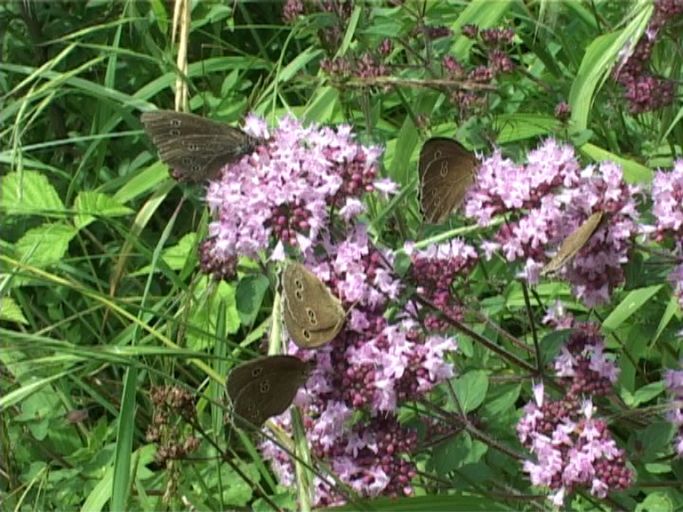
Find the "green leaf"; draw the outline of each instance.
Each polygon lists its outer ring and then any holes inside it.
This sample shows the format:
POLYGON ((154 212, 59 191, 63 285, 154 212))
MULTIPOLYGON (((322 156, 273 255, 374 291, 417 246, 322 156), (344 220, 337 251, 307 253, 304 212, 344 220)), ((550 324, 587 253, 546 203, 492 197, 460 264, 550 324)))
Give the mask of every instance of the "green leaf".
POLYGON ((649 168, 632 160, 622 157, 590 143, 585 143, 578 150, 596 162, 608 161, 612 161, 622 166, 624 179, 628 183, 648 183, 652 181, 653 173, 649 168))
POLYGON ((43 215, 56 214, 64 214, 65 208, 57 192, 44 175, 36 171, 27 170, 22 173, 14 172, 2 177, 0 187, 0 208, 4 209, 8 214, 39 214, 43 215))
POLYGON ((561 330, 551 331, 542 338, 540 342, 540 348, 542 364, 545 365, 552 361, 558 354, 560 350, 566 343, 573 331, 572 329, 563 329, 561 330))
POLYGON ((658 381, 641 387, 633 394, 632 403, 626 403, 630 407, 636 407, 651 400, 657 396, 664 392, 664 384, 662 381, 658 381))
POLYGON ((194 329, 188 329, 187 338, 187 347, 194 350, 203 350, 208 346, 209 338, 199 333, 214 333, 216 320, 218 316, 218 308, 225 307, 226 332, 230 334, 235 333, 240 325, 240 316, 236 304, 236 287, 232 284, 222 281, 216 286, 211 286, 211 294, 207 297, 208 278, 203 278, 196 288, 196 297, 202 301, 193 307, 191 318, 189 322, 194 329))
POLYGON ((495 141, 499 144, 505 144, 510 142, 534 138, 556 131, 560 125, 559 121, 554 117, 542 114, 522 113, 517 113, 513 114, 504 114, 496 117, 494 127, 499 132, 495 141))
POLYGON ((499 395, 488 401, 484 406, 485 411, 488 416, 497 416, 499 417, 513 410, 515 403, 519 397, 521 389, 521 385, 518 384, 514 385, 499 385, 492 389, 499 395), (503 387, 502 392, 499 387, 503 387))
MULTIPOLYGON (((464 25, 469 24, 473 24, 477 26, 481 29, 489 28, 495 26, 507 11, 518 4, 512 0, 501 0, 493 2, 489 0, 472 0, 466 4, 467 6, 458 17, 456 21, 451 27, 454 33, 460 34, 464 25)), ((472 39, 462 35, 458 35, 455 39, 450 51, 458 60, 464 60, 467 56, 468 51, 473 43, 472 39)))
POLYGON ((636 312, 653 296, 665 285, 659 284, 631 291, 603 322, 603 328, 610 330, 615 330, 620 326, 632 315, 636 312))
POLYGON ((364 9, 361 5, 356 5, 346 24, 347 28, 341 44, 334 58, 342 57, 348 49, 355 33, 357 26, 364 9))
POLYGON ((100 192, 92 191, 83 191, 77 197, 74 203, 74 208, 76 211, 75 225, 79 228, 83 228, 95 219, 96 216, 105 217, 112 217, 128 215, 133 213, 132 209, 123 205, 119 201, 108 195, 100 192))
POLYGON ((60 223, 48 223, 29 230, 16 242, 15 247, 18 256, 23 263, 42 268, 60 262, 66 253, 70 242, 77 233, 77 231, 74 227, 60 223))
POLYGON ((653 461, 658 459, 662 453, 670 448, 670 443, 674 434, 674 426, 669 422, 661 421, 649 425, 640 435, 643 445, 642 450, 644 461, 653 461))
POLYGON ((433 451, 433 457, 431 461, 437 474, 443 476, 463 465, 463 461, 470 451, 472 447, 472 438, 468 435, 458 435, 447 440, 447 441, 436 446, 433 451))
POLYGON ((318 88, 314 95, 308 103, 303 115, 305 119, 321 123, 332 122, 334 111, 339 105, 339 93, 337 89, 327 86, 318 88))
POLYGON ((132 448, 135 435, 135 427, 137 380, 138 372, 136 367, 129 367, 125 374, 117 427, 116 448, 115 452, 111 493, 111 510, 126 510, 128 501, 130 497, 130 484, 132 464, 132 448))
POLYGON ((473 370, 456 379, 455 384, 455 390, 464 413, 468 413, 480 406, 484 399, 488 390, 488 376, 486 372, 481 370, 473 370))
POLYGON ((637 41, 646 29, 653 7, 649 1, 639 0, 640 11, 623 30, 597 37, 587 48, 569 94, 569 103, 571 107, 571 120, 572 128, 579 131, 588 128, 588 120, 596 92, 608 76, 613 67, 618 61, 620 54, 627 43, 637 41))
POLYGON ((678 311, 679 307, 678 302, 678 298, 674 295, 672 295, 667 305, 666 309, 661 318, 655 334, 650 343, 650 348, 654 345, 664 330, 669 324, 672 319, 678 311))
POLYGON ((237 310, 240 316, 241 323, 244 325, 251 325, 255 320, 259 312, 265 293, 269 289, 270 283, 267 277, 259 274, 260 275, 249 275, 244 277, 238 284, 236 295, 237 310))
POLYGON ((647 497, 640 503, 636 507, 636 512, 671 512, 674 510, 674 506, 669 496, 664 491, 656 491, 647 495, 647 497))
POLYGON ((0 321, 8 321, 23 324, 28 324, 28 322, 20 308, 16 303, 12 297, 0 297, 0 321))
MULTIPOLYGON (((188 233, 181 238, 176 245, 169 247, 162 252, 161 258, 168 267, 173 270, 181 270, 183 269, 188 257, 195 249, 196 245, 197 233, 188 233)), ((148 274, 153 268, 150 263, 130 275, 135 276, 148 274)), ((154 268, 159 271, 158 265, 154 268)))

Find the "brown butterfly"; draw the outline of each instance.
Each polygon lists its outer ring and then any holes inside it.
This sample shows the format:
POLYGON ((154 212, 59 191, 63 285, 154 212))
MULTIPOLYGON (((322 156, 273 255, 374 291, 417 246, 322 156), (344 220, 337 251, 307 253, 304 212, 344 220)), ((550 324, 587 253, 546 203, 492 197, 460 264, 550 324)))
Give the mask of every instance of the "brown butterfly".
POLYGON ((215 177, 222 167, 254 151, 255 147, 262 141, 249 135, 240 129, 195 115, 167 110, 159 110, 142 113, 141 119, 146 132, 159 151, 161 160, 171 168, 172 176, 181 181, 198 182, 215 177))
POLYGON ((296 357, 285 355, 273 355, 258 358, 239 365, 233 369, 228 376, 226 386, 232 405, 234 414, 241 419, 246 421, 255 426, 260 426, 269 418, 283 413, 291 404, 300 386, 306 382, 313 367, 313 363, 302 361, 296 357))
POLYGON ((282 275, 283 301, 283 316, 288 333, 292 339, 301 348, 315 348, 323 345, 334 339, 341 330, 345 322, 345 312, 340 301, 318 277, 300 263, 290 262, 284 269, 282 275))
POLYGON ((574 257, 587 243, 597 231, 603 222, 605 215, 601 210, 594 213, 576 229, 565 238, 556 254, 542 269, 541 275, 545 275, 558 271, 574 257))
POLYGON ((441 137, 434 137, 426 141, 422 147, 419 158, 418 171, 420 182, 419 198, 421 209, 427 223, 441 223, 455 209, 461 204, 469 187, 473 183, 477 164, 476 156, 453 139, 441 137))

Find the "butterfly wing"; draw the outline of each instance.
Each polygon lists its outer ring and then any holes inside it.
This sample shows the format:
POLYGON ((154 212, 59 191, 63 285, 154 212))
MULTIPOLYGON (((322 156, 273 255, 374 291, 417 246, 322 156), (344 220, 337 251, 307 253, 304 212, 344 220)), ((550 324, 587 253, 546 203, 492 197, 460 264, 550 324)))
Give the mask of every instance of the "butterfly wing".
POLYGON ((541 272, 541 276, 558 271, 576 255, 581 250, 597 231, 603 220, 605 212, 599 211, 594 213, 576 229, 569 235, 565 238, 556 254, 544 267, 541 272))
POLYGON ((312 331, 328 330, 338 325, 345 317, 345 313, 340 301, 319 278, 304 266, 295 262, 290 262, 283 271, 283 287, 285 299, 285 308, 298 325, 312 331))
POLYGON ((279 355, 258 358, 242 364, 233 369, 228 377, 226 385, 235 415, 257 426, 263 424, 268 418, 282 413, 288 408, 294 398, 299 387, 305 383, 312 368, 311 364, 304 362, 293 356, 279 355))
POLYGON ((159 151, 160 157, 174 172, 174 176, 181 180, 200 181, 211 178, 216 175, 223 166, 252 151, 258 141, 241 130, 223 123, 212 121, 193 114, 182 113, 166 110, 142 113, 141 120, 147 133, 159 151))
POLYGON ((420 181, 420 204, 425 220, 429 223, 440 223, 456 208, 461 204, 468 190, 474 179, 477 161, 474 154, 466 149, 453 139, 438 137, 426 141, 421 150, 419 160, 418 170, 420 181))
POLYGON ((285 299, 283 310, 284 323, 288 333, 298 347, 310 349, 319 347, 333 340, 343 328, 345 317, 342 317, 336 324, 329 328, 317 329, 312 329, 306 326, 306 324, 299 322, 295 319, 285 299))

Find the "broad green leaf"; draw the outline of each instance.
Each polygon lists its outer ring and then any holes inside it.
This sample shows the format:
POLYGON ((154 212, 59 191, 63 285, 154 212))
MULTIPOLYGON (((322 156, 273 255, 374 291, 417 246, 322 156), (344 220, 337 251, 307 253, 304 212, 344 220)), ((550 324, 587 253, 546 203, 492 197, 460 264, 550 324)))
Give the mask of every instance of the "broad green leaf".
POLYGON ((450 438, 445 442, 435 448, 432 463, 436 472, 440 475, 446 475, 457 468, 461 468, 466 465, 478 463, 487 452, 488 448, 486 444, 478 440, 472 438, 467 432, 450 438))
POLYGON ((476 409, 483 401, 488 390, 488 377, 486 371, 475 370, 467 373, 456 379, 455 384, 455 390, 464 413, 468 413, 476 409))
POLYGON ((614 330, 618 328, 632 315, 636 312, 652 297, 665 285, 659 284, 646 287, 631 291, 627 295, 621 302, 610 314, 603 322, 603 328, 610 330, 614 330))
POLYGON ((77 197, 74 203, 74 208, 76 211, 75 226, 82 229, 97 217, 112 217, 128 215, 134 212, 132 209, 123 205, 119 201, 108 195, 100 192, 92 191, 82 191, 77 197))
MULTIPOLYGON (((521 385, 517 384, 512 386, 504 385, 503 391, 498 393, 498 396, 488 401, 484 406, 486 414, 490 416, 500 416, 514 409, 515 403, 519 397, 521 389, 521 385)), ((498 392, 501 385, 497 385, 494 389, 498 392)))
POLYGON ((45 267, 60 262, 66 253, 70 242, 77 233, 77 231, 74 227, 60 223, 48 223, 29 230, 16 242, 15 247, 18 257, 23 263, 32 265, 38 267, 45 267))
POLYGON ((197 287, 196 296, 200 302, 194 305, 189 324, 196 329, 188 329, 187 338, 187 347, 194 350, 204 350, 211 341, 199 332, 208 333, 211 337, 215 331, 215 325, 218 314, 218 308, 222 305, 225 309, 226 330, 229 335, 236 332, 240 325, 240 316, 237 309, 236 300, 236 287, 232 284, 222 281, 208 288, 208 278, 204 278, 197 287))
MULTIPOLYGON (((162 253, 161 258, 168 267, 173 270, 181 270, 183 269, 189 255, 195 250, 197 233, 188 233, 181 238, 177 244, 165 249, 162 253)), ((152 264, 146 266, 130 275, 137 276, 147 274, 152 270, 152 264)), ((159 270, 158 265, 154 269, 159 270)))
POLYGON ((622 30, 597 37, 587 48, 569 94, 569 103, 571 107, 571 121, 573 129, 580 131, 588 128, 588 120, 596 92, 602 85, 617 62, 623 49, 628 43, 637 41, 646 29, 653 7, 651 3, 643 0, 639 0, 639 11, 630 23, 622 30))
POLYGON ((247 325, 251 325, 255 320, 259 312, 264 296, 270 285, 268 278, 263 275, 248 275, 239 281, 236 294, 237 308, 242 324, 247 325))
POLYGON ((8 321, 23 324, 27 324, 29 323, 18 305, 12 297, 0 297, 0 321, 8 321))
POLYGON ((679 506, 675 507, 668 494, 662 491, 656 491, 648 494, 646 498, 642 502, 638 504, 635 510, 637 512, 672 512, 681 508, 679 506))
POLYGON ((642 451, 644 455, 644 461, 650 462, 658 459, 662 452, 670 449, 670 443, 673 437, 674 431, 674 426, 670 423, 665 421, 661 421, 648 425, 644 431, 640 433, 640 437, 643 444, 642 451))
POLYGON ((24 170, 23 173, 13 172, 1 178, 0 193, 0 208, 5 210, 7 214, 26 214, 57 215, 61 217, 65 210, 64 206, 57 192, 45 176, 37 171, 24 170))
POLYGON ((579 148, 580 152, 597 162, 608 161, 612 161, 622 166, 624 179, 628 183, 648 183, 652 181, 653 173, 649 168, 632 160, 620 156, 598 147, 590 143, 586 143, 579 148))
POLYGON ((551 133, 557 130, 560 125, 559 121, 555 118, 544 114, 524 113, 516 113, 496 116, 494 128, 499 132, 496 141, 500 144, 505 144, 510 142, 534 138, 551 133))
POLYGON ((636 407, 651 400, 664 392, 664 383, 661 381, 657 381, 638 388, 633 395, 633 403, 627 405, 630 407, 636 407))

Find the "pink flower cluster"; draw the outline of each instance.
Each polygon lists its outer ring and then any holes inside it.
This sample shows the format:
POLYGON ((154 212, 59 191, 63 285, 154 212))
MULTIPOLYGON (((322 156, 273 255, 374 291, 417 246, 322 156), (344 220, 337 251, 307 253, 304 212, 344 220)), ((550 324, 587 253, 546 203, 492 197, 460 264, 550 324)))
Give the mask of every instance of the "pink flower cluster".
MULTIPOLYGON (((457 278, 468 274, 478 260, 476 250, 471 246, 457 239, 439 245, 432 245, 421 251, 414 251, 411 244, 407 244, 406 251, 411 257, 412 264, 410 273, 418 294, 432 303, 442 312, 456 319, 462 319, 461 307, 452 291, 452 286, 457 278)), ((439 312, 427 311, 424 316, 423 321, 425 326, 429 331, 440 332, 448 330, 450 326, 439 312)))
POLYGON ((667 416, 669 420, 673 424, 677 431, 674 443, 674 448, 678 457, 683 458, 683 370, 668 370, 665 375, 665 382, 672 398, 673 406, 672 410, 668 412, 667 416))
POLYGON ((550 400, 545 396, 542 384, 534 387, 534 401, 528 403, 524 409, 525 414, 518 423, 517 431, 520 441, 535 456, 535 460, 525 460, 524 469, 529 474, 532 484, 549 488, 551 492, 549 497, 555 505, 562 506, 566 496, 579 488, 585 488, 596 497, 604 498, 609 491, 625 489, 633 483, 633 472, 626 466, 624 451, 617 446, 608 429, 605 421, 594 417, 595 408, 591 399, 581 400, 580 396, 605 394, 617 378, 617 367, 604 354, 603 343, 594 325, 580 325, 555 363, 558 376, 570 379, 570 389, 561 400, 550 400))
MULTIPOLYGON (((655 229, 655 239, 660 242, 671 236, 674 241, 673 253, 680 258, 683 253, 683 205, 683 160, 677 160, 670 172, 656 171, 652 186, 653 214, 656 220, 655 229)), ((683 264, 678 264, 669 275, 669 280, 674 287, 679 303, 683 308, 683 264)))
POLYGON ((482 162, 475 185, 469 192, 465 205, 465 214, 476 219, 481 227, 490 225, 494 215, 506 215, 506 221, 494 236, 494 241, 481 244, 487 255, 500 250, 508 261, 524 260, 523 276, 530 283, 538 282, 541 269, 549 259, 549 250, 557 248, 563 240, 593 213, 601 211, 610 216, 610 221, 604 224, 579 253, 561 272, 572 285, 575 295, 587 305, 592 306, 608 301, 613 289, 624 281, 621 265, 626 261, 632 238, 636 232, 638 216, 635 199, 638 188, 625 184, 620 166, 611 162, 603 162, 597 166, 588 166, 582 169, 572 147, 548 139, 537 149, 529 152, 526 164, 517 164, 506 158, 498 151, 482 162))
MULTIPOLYGON (((480 30, 478 26, 472 24, 468 24, 462 27, 462 33, 467 37, 474 40, 478 50, 472 54, 486 56, 479 63, 475 63, 467 68, 450 55, 444 56, 442 60, 442 68, 449 77, 460 80, 465 78, 472 82, 487 84, 491 83, 502 74, 510 73, 515 70, 515 65, 511 57, 509 47, 513 44, 515 33, 511 28, 492 28, 480 30)), ((476 110, 485 106, 486 102, 486 93, 457 88, 450 94, 450 101, 457 106, 462 117, 466 115, 472 115, 476 110)))
POLYGON ((655 10, 645 33, 629 54, 625 55, 623 64, 617 68, 614 74, 614 79, 625 88, 624 97, 629 103, 631 113, 642 113, 658 109, 671 104, 675 97, 675 82, 655 75, 649 70, 649 62, 656 42, 663 28, 683 13, 683 0, 655 0, 654 4, 655 10))
POLYGON ((278 243, 282 246, 297 246, 304 250, 314 244, 329 227, 331 206, 338 208, 349 220, 363 210, 358 199, 361 194, 373 190, 381 148, 362 146, 353 140, 350 126, 342 125, 334 129, 313 124, 306 127, 292 117, 284 117, 270 136, 263 120, 250 116, 247 120, 244 130, 256 136, 267 138, 267 142, 250 155, 224 168, 220 178, 211 182, 205 196, 215 219, 209 226, 209 237, 212 241, 208 259, 214 261, 214 266, 237 255, 254 256, 278 243))
MULTIPOLYGON (((304 390, 300 391, 296 402, 303 407, 306 432, 314 455, 326 461, 340 479, 364 496, 389 495, 406 495, 412 492, 410 482, 415 473, 414 463, 403 458, 416 448, 416 432, 401 425, 396 415, 401 402, 418 399, 440 382, 453 376, 453 366, 445 360, 446 353, 456 349, 455 339, 444 335, 425 334, 416 322, 406 317, 392 322, 385 317, 385 311, 393 305, 397 305, 402 286, 392 269, 392 256, 373 247, 363 226, 358 226, 340 243, 326 243, 326 257, 308 252, 308 265, 342 301, 349 312, 345 328, 331 343, 315 351, 301 350, 291 343, 290 352, 303 358, 316 361, 316 366, 304 390)), ((264 446, 264 454, 274 462, 274 469, 283 483, 293 482, 292 468, 284 453, 267 441, 264 446)), ((317 482, 316 504, 321 506, 339 503, 344 500, 333 490, 334 484, 323 479, 317 482)), ((277 420, 286 428, 289 416, 285 414, 277 420)))

